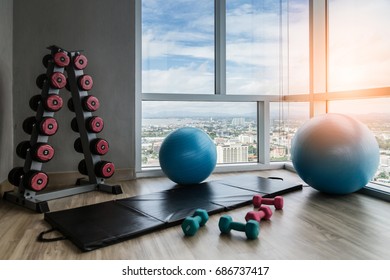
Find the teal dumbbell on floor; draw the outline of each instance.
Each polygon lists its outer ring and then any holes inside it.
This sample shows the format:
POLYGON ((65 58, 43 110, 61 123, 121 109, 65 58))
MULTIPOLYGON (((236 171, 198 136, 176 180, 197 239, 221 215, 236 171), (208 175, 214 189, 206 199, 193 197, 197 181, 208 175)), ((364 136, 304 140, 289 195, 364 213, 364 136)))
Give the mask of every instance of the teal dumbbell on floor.
POLYGON ((232 230, 241 231, 241 232, 245 232, 247 238, 250 239, 256 239, 258 236, 260 232, 260 226, 258 222, 254 220, 248 220, 246 224, 233 221, 232 217, 228 216, 229 215, 225 215, 220 218, 219 223, 219 228, 222 234, 223 233, 228 233, 232 230))
POLYGON ((209 218, 208 212, 202 209, 197 209, 191 217, 186 217, 183 222, 181 226, 183 231, 186 236, 192 236, 196 234, 200 227, 205 225, 209 218))

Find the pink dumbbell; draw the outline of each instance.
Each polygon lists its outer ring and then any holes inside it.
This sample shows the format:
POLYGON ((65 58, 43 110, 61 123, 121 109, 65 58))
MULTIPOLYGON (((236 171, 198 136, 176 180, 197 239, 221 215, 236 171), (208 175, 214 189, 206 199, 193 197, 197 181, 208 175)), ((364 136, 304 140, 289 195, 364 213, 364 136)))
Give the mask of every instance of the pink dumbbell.
POLYGON ((277 210, 279 210, 283 208, 284 201, 282 196, 277 196, 273 198, 264 198, 260 195, 254 195, 252 200, 253 204, 255 207, 259 207, 263 204, 270 205, 274 205, 277 210))
POLYGON ((245 219, 246 221, 253 220, 254 220, 260 223, 261 220, 264 219, 268 220, 270 219, 272 215, 272 211, 269 206, 266 206, 262 205, 264 206, 260 206, 259 211, 251 211, 246 214, 245 219))

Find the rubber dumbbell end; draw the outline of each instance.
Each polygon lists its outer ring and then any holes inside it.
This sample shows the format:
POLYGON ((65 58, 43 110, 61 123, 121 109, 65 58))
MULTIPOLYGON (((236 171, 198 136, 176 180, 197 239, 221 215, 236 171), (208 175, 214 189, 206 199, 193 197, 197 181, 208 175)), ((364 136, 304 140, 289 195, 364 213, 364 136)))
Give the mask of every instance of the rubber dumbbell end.
POLYGON ((245 231, 246 235, 247 238, 252 240, 258 238, 259 232, 260 234, 260 227, 258 222, 253 220, 251 220, 246 223, 245 231))
POLYGON ((194 236, 199 229, 200 227, 200 218, 196 219, 195 217, 186 217, 181 226, 183 231, 186 236, 194 236))
POLYGON ((232 228, 231 229, 231 224, 233 221, 232 217, 228 216, 229 215, 225 215, 220 218, 219 223, 218 225, 221 232, 222 233, 228 233, 230 232, 232 228))
POLYGON ((191 217, 186 217, 181 226, 183 231, 186 236, 192 236, 196 234, 200 227, 204 226, 207 222, 209 218, 209 216, 206 210, 202 209, 197 209, 191 217))

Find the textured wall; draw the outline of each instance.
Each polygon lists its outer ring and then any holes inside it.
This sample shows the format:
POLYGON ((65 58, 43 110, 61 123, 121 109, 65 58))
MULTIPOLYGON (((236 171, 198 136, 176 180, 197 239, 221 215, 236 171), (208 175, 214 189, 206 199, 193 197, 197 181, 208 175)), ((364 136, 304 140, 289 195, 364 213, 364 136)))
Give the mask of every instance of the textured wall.
POLYGON ((14 150, 13 145, 13 135, 12 100, 12 55, 13 51, 12 49, 13 43, 12 45, 13 5, 13 0, 0 0, 0 183, 6 180, 9 171, 13 165, 13 154, 14 150))

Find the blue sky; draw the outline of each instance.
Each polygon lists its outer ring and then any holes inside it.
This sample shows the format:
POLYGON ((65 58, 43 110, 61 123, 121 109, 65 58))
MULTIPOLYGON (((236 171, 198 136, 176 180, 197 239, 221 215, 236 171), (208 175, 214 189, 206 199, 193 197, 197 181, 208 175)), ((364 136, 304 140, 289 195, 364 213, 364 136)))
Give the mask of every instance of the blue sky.
MULTIPOLYGON (((282 29, 279 28, 279 1, 265 0, 227 0, 227 94, 279 94, 280 73, 283 75, 283 94, 308 93, 308 53, 308 0, 289 0, 289 27, 287 31, 287 1, 283 0, 282 29), (280 30, 283 36, 282 57, 279 48, 280 30), (281 56, 283 62, 282 74, 279 66, 281 56), (287 34, 289 39, 287 46, 287 34)), ((143 92, 214 94, 214 0, 142 0, 143 15, 143 92)), ((367 1, 363 0, 331 0, 329 7, 330 14, 329 29, 329 81, 331 90, 389 86, 390 60, 390 18, 387 13, 390 9, 390 1, 386 0, 367 1)))
MULTIPOLYGON (((195 1, 153 0, 143 0, 143 92, 159 92, 212 94, 214 89, 214 1, 206 0, 195 1)), ((280 55, 279 50, 279 14, 280 6, 279 1, 241 0, 227 0, 227 93, 238 94, 278 94, 279 68, 280 55)), ((290 0, 289 8, 299 13, 308 8, 301 3, 308 3, 302 0, 290 0)), ((302 25, 306 18, 301 16, 297 25, 302 25)), ((286 0, 282 5, 285 19, 286 0)), ((287 32, 284 24, 283 31, 287 32)))

